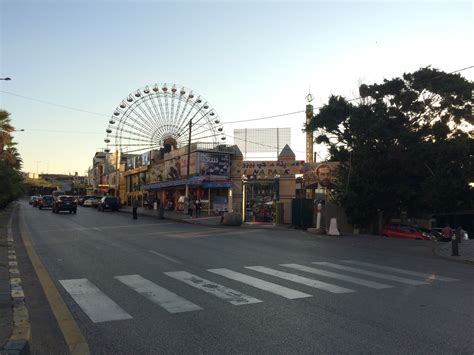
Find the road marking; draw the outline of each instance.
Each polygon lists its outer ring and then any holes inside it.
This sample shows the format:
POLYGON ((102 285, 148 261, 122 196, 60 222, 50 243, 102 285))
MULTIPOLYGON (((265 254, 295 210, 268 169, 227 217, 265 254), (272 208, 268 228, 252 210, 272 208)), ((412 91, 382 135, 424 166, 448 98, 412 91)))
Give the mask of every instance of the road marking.
POLYGON ((234 305, 241 305, 257 303, 262 302, 262 301, 239 292, 234 290, 212 282, 205 279, 200 278, 194 275, 184 271, 177 271, 175 272, 165 272, 165 274, 175 279, 183 282, 189 285, 211 294, 217 297, 227 301, 234 305))
POLYGON ((170 313, 179 313, 199 310, 203 309, 195 304, 160 286, 138 275, 125 275, 123 276, 115 276, 114 278, 125 284, 146 298, 164 308, 170 313))
POLYGON ((345 288, 327 283, 304 277, 297 275, 276 270, 261 266, 247 266, 245 268, 264 273, 269 275, 278 277, 287 280, 305 285, 333 293, 348 293, 355 292, 354 290, 345 288))
POLYGON ((60 283, 80 307, 94 323, 128 319, 134 318, 121 308, 111 299, 107 296, 91 282, 87 279, 71 279, 69 280, 59 280, 60 283))
POLYGON ((67 307, 45 268, 38 256, 32 244, 29 234, 22 208, 20 215, 20 233, 26 250, 46 296, 66 342, 71 354, 89 354, 90 352, 88 344, 80 330, 74 318, 67 307))
POLYGON ((302 271, 327 277, 345 281, 352 283, 357 284, 376 289, 381 289, 390 288, 394 286, 392 286, 372 281, 362 279, 340 274, 322 270, 301 265, 297 264, 279 264, 282 266, 302 271))
POLYGON ((220 269, 208 269, 207 271, 226 277, 230 279, 244 283, 263 290, 270 292, 289 299, 295 299, 309 297, 313 296, 299 291, 298 291, 282 286, 253 277, 227 269, 222 268, 220 269))
POLYGON ((396 272, 398 273, 410 275, 423 277, 432 280, 437 280, 446 282, 450 282, 459 281, 459 279, 452 278, 441 276, 435 274, 431 274, 411 271, 397 268, 368 263, 351 260, 342 260, 342 262, 347 263, 363 266, 366 266, 376 268, 383 270, 396 272))
POLYGON ((184 264, 182 262, 178 260, 168 256, 164 255, 153 250, 149 250, 149 252, 161 257, 169 261, 180 264, 184 264))
POLYGON ((385 274, 374 272, 356 268, 345 266, 340 265, 327 262, 312 262, 318 265, 325 266, 338 269, 366 275, 378 278, 386 279, 403 283, 411 285, 420 285, 429 284, 426 282, 413 280, 396 276, 385 274))

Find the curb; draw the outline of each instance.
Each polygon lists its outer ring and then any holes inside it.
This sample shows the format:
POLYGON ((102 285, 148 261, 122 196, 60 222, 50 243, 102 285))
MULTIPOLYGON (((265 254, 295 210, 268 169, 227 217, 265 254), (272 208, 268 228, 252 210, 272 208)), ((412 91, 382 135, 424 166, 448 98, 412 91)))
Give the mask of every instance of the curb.
MULTIPOLYGON (((219 228, 226 229, 235 227, 249 229, 256 229, 274 231, 276 230, 281 231, 288 231, 293 229, 289 227, 270 226, 266 227, 262 227, 250 225, 246 225, 244 224, 240 226, 230 226, 219 224, 206 224, 195 222, 194 223, 195 219, 187 219, 173 218, 167 217, 166 212, 162 220, 166 220, 194 225, 205 226, 203 227, 219 228)), ((150 218, 160 219, 156 216, 146 214, 139 214, 139 216, 152 217, 150 218)), ((132 213, 126 210, 120 209, 119 208, 118 212, 127 213, 132 213)))
POLYGON ((30 354, 29 344, 31 339, 31 329, 28 312, 25 300, 24 292, 22 286, 22 282, 14 247, 12 228, 12 220, 17 207, 16 202, 8 223, 7 232, 7 242, 8 264, 10 280, 10 293, 12 302, 13 314, 13 326, 12 333, 9 339, 0 351, 1 355, 9 355, 30 354))
POLYGON ((466 264, 474 265, 474 260, 460 257, 449 256, 443 255, 439 252, 439 250, 443 244, 449 244, 449 242, 448 242, 441 244, 437 242, 433 245, 432 250, 433 254, 443 259, 448 260, 455 262, 466 264))

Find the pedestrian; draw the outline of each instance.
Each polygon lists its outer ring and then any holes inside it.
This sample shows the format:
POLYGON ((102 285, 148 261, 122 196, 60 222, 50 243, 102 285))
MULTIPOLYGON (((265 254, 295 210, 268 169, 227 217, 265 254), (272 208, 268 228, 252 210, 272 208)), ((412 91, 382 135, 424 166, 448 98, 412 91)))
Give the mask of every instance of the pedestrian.
POLYGON ((188 205, 187 205, 188 210, 188 214, 191 218, 193 216, 193 212, 194 200, 191 198, 189 198, 188 201, 188 205))
POLYGON ((464 231, 461 226, 458 226, 455 231, 455 236, 459 244, 462 240, 464 236, 464 231))
POLYGON ((132 203, 133 219, 137 220, 137 215, 138 201, 137 199, 134 199, 132 203))
POLYGON ((453 231, 449 224, 446 224, 444 228, 443 228, 441 232, 442 232, 444 238, 448 240, 448 241, 452 239, 453 235, 453 231))
POLYGON ((202 206, 201 201, 198 197, 195 202, 196 216, 196 218, 199 218, 201 216, 201 212, 202 206))

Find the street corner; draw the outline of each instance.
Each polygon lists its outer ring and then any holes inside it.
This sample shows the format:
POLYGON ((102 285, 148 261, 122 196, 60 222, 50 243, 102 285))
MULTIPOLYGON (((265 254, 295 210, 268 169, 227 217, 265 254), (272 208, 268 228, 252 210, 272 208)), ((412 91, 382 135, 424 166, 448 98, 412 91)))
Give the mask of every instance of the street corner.
POLYGON ((458 256, 454 256, 453 250, 453 246, 451 242, 435 242, 432 250, 435 255, 444 259, 467 264, 474 265, 474 240, 464 240, 460 243, 458 243, 458 256))

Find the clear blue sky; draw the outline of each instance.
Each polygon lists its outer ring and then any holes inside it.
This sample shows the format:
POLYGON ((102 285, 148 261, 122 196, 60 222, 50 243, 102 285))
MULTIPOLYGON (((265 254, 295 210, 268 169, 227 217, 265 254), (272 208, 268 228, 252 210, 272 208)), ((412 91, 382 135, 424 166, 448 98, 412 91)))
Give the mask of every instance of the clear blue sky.
MULTIPOLYGON (((14 126, 26 130, 15 135, 24 163, 24 170, 57 173, 78 171, 81 175, 90 166, 93 154, 103 146, 108 118, 123 98, 140 87, 155 83, 174 83, 188 87, 203 95, 212 105, 224 122, 228 122, 303 110, 309 87, 315 97, 314 106, 324 104, 331 93, 355 98, 360 82, 373 83, 430 65, 448 72, 474 65, 473 6, 471 1, 373 2, 346 1, 342 2, 220 1, 40 1, 0 0, 1 8, 0 77, 11 76, 13 81, 0 81, 0 90, 103 114, 103 116, 77 112, 1 93, 0 107, 10 112, 14 126)), ((304 159, 304 137, 301 132, 304 114, 246 124, 225 124, 226 133, 231 135, 234 128, 253 127, 292 127, 292 147, 300 159, 304 159)), ((474 80, 474 69, 461 72, 467 79, 474 80)))

